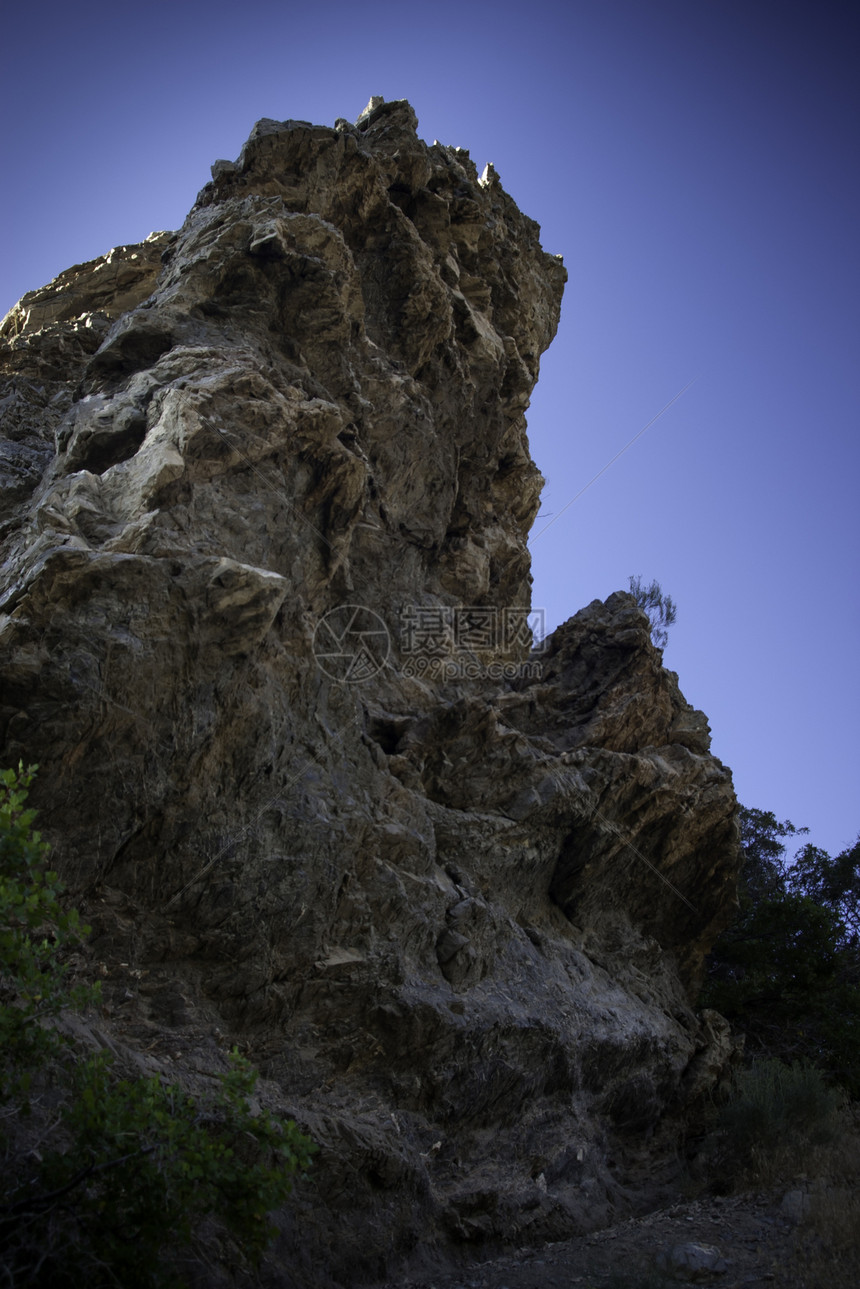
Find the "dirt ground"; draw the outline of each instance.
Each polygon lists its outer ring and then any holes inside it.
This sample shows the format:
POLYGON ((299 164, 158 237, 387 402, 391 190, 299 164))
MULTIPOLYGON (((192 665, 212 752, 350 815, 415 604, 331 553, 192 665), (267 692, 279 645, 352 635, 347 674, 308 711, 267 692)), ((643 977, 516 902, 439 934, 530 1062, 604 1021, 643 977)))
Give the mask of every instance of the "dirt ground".
POLYGON ((857 1279, 845 1279, 842 1264, 797 1210, 806 1202, 784 1187, 771 1193, 699 1199, 675 1204, 670 1207, 591 1234, 473 1264, 459 1271, 388 1282, 378 1289, 569 1289, 648 1289, 694 1282, 726 1289, 835 1289, 860 1283, 860 1268, 857 1279), (708 1247, 714 1268, 692 1273, 671 1261, 671 1250, 690 1244, 708 1247), (832 1256, 833 1274, 827 1269, 832 1256))

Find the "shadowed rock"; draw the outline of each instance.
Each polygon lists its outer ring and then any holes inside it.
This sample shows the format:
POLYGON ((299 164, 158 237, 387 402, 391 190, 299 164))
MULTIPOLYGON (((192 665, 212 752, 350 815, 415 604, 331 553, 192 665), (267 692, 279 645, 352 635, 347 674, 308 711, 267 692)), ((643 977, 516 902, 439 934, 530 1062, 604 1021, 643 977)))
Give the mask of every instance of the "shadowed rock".
POLYGON ((416 1247, 560 1238, 643 1199, 625 1166, 627 1142, 671 1134, 690 1097, 706 1095, 732 1051, 718 1017, 698 1018, 692 1006, 701 960, 730 912, 738 857, 730 773, 710 755, 707 722, 685 702, 630 595, 587 606, 530 655, 528 534, 543 482, 529 454, 524 412, 558 319, 565 272, 488 167, 481 179, 466 152, 420 141, 410 105, 373 100, 356 125, 259 121, 236 163, 219 161, 182 229, 77 268, 24 299, 3 321, 0 470, 0 721, 5 763, 40 763, 34 799, 60 869, 94 924, 93 951, 106 966, 106 1020, 132 1046, 183 1053, 168 1069, 216 1067, 223 1044, 241 1040, 265 1073, 264 1096, 296 1117, 323 1147, 312 1187, 299 1188, 270 1270, 270 1284, 352 1284, 380 1276, 416 1247))

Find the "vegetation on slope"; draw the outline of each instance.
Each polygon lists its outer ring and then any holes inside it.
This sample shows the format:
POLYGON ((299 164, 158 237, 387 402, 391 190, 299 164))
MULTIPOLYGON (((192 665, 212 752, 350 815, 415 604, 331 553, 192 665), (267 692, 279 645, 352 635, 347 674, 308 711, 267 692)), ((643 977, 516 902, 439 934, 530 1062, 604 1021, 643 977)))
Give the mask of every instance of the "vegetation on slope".
POLYGON ((189 1255, 203 1219, 214 1217, 229 1234, 237 1260, 255 1264, 275 1233, 267 1215, 285 1201, 296 1175, 308 1167, 314 1148, 291 1121, 281 1121, 252 1103, 256 1072, 234 1052, 228 1071, 213 1079, 210 1093, 193 1097, 179 1084, 160 1077, 120 1077, 109 1054, 87 1050, 63 1034, 62 1012, 98 1002, 98 987, 72 986, 66 965, 67 950, 88 933, 75 912, 62 908, 63 885, 47 865, 47 847, 32 828, 34 813, 24 807, 34 769, 0 772, 0 1223, 0 1275, 6 1285, 86 1286, 121 1285, 126 1289, 184 1284, 178 1264, 189 1255))

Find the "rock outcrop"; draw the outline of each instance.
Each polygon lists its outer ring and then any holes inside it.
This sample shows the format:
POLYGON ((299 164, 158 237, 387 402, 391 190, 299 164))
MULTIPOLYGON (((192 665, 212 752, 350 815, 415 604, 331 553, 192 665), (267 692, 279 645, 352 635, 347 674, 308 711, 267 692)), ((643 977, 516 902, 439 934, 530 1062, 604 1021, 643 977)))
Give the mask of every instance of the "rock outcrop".
POLYGON ((0 718, 4 763, 39 763, 34 801, 62 874, 86 909, 105 983, 104 1032, 168 1070, 215 1068, 235 1040, 259 1063, 272 1104, 287 1108, 323 1146, 312 1183, 298 1191, 266 1282, 322 1286, 373 1280, 420 1248, 444 1254, 481 1244, 559 1238, 637 1203, 629 1151, 662 1135, 716 1079, 731 1047, 721 1018, 693 1010, 701 959, 730 912, 738 860, 730 773, 710 754, 706 719, 687 704, 651 642, 647 619, 626 593, 589 605, 530 653, 528 536, 543 482, 529 454, 524 412, 558 319, 565 273, 488 166, 480 178, 466 151, 421 142, 410 105, 374 100, 355 125, 259 121, 236 163, 218 161, 183 228, 76 268, 21 301, 2 323, 0 718))

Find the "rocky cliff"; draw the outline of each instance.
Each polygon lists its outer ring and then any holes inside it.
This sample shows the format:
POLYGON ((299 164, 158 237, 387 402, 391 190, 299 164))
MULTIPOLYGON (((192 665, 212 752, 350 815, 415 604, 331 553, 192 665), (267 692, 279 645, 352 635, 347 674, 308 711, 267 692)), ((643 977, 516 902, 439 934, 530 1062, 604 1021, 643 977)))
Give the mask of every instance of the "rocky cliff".
POLYGON ((524 412, 558 319, 565 273, 488 166, 480 178, 466 151, 420 141, 410 105, 373 100, 356 124, 259 121, 236 163, 219 161, 181 231, 117 249, 26 296, 3 320, 0 467, 0 732, 3 763, 40 763, 34 802, 62 873, 94 926, 92 950, 106 985, 97 1038, 175 1076, 219 1068, 229 1043, 239 1042, 263 1070, 265 1096, 297 1118, 323 1147, 311 1182, 299 1192, 266 1276, 272 1285, 349 1285, 379 1277, 406 1258, 568 1235, 643 1199, 633 1162, 645 1139, 661 1140, 715 1080, 729 1048, 723 1023, 693 1010, 700 961, 730 912, 737 861, 731 776, 710 754, 706 719, 686 703, 628 594, 589 605, 530 653, 528 536, 543 482, 529 454, 524 412))

